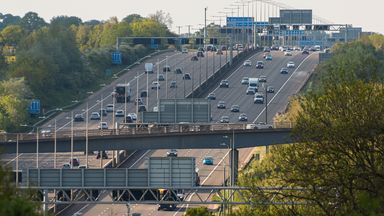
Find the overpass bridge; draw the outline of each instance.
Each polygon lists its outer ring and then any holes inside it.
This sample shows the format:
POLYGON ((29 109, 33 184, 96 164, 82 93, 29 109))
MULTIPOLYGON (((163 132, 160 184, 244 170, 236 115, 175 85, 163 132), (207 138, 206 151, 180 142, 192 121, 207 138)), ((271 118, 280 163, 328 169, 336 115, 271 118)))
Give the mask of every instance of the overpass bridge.
POLYGON ((247 124, 175 124, 159 127, 131 128, 127 127, 115 130, 63 131, 56 134, 46 134, 42 138, 37 134, 12 134, 2 137, 2 141, 0 145, 4 153, 35 153, 74 152, 88 151, 116 150, 132 150, 155 149, 221 149, 232 148, 236 149, 279 144, 291 143, 292 139, 290 135, 292 129, 286 128, 247 129, 247 124))

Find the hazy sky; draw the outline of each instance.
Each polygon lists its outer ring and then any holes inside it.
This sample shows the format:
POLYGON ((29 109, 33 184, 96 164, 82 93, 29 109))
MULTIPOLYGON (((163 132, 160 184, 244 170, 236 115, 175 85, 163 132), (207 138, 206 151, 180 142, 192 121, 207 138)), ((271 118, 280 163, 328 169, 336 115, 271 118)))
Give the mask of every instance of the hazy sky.
MULTIPOLYGON (((52 17, 62 15, 75 16, 80 17, 84 22, 91 19, 106 20, 115 15, 120 20, 129 14, 136 13, 145 16, 154 13, 158 10, 169 12, 174 22, 172 29, 176 32, 176 26, 182 26, 181 32, 187 32, 187 25, 193 25, 193 28, 197 28, 204 23, 204 8, 208 6, 207 15, 207 19, 214 19, 219 20, 219 18, 214 16, 224 16, 224 14, 218 12, 230 12, 230 7, 235 8, 230 4, 239 4, 240 0, 134 0, 112 0, 108 1, 100 0, 0 0, 0 13, 10 13, 14 15, 22 16, 27 12, 32 11, 36 12, 48 22, 52 17)), ((356 27, 363 27, 363 31, 372 31, 384 34, 384 16, 383 12, 384 4, 384 0, 366 0, 361 2, 353 0, 280 0, 278 1, 297 9, 312 9, 313 13, 336 24, 351 24, 356 27)), ((272 16, 275 8, 271 6, 269 9, 272 16)), ((245 15, 248 16, 248 7, 245 5, 245 15)), ((252 14, 251 3, 249 8, 250 14, 252 14)), ((242 15, 242 6, 240 6, 240 15, 242 15)), ((232 11, 237 15, 237 10, 232 11)))

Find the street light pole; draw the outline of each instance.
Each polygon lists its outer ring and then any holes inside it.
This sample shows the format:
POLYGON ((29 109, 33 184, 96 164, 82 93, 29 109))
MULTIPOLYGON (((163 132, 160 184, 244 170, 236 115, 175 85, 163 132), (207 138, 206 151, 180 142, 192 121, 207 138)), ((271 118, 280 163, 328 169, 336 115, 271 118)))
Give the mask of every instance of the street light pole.
POLYGON ((267 84, 265 87, 265 99, 266 97, 265 106, 265 123, 268 124, 268 117, 267 119, 268 115, 268 111, 267 109, 268 103, 268 96, 267 98, 268 94, 267 89, 267 84))
POLYGON ((54 168, 57 168, 57 121, 55 117, 54 124, 54 168))
POLYGON ((36 159, 36 167, 39 168, 39 130, 37 126, 36 128, 36 149, 37 147, 36 152, 37 152, 36 159))
POLYGON ((73 167, 73 146, 74 148, 73 144, 74 145, 73 141, 74 143, 73 123, 73 111, 71 111, 71 151, 70 155, 71 153, 70 158, 71 162, 70 164, 72 169, 73 167))
MULTIPOLYGON (((88 156, 89 150, 88 135, 88 115, 89 105, 87 100, 86 115, 86 168, 88 168, 88 156)), ((102 111, 100 111, 101 115, 103 115, 102 111)))
POLYGON ((15 183, 16 187, 18 186, 18 182, 20 181, 18 181, 19 169, 19 159, 18 161, 19 153, 19 134, 17 134, 16 141, 16 185, 15 183))

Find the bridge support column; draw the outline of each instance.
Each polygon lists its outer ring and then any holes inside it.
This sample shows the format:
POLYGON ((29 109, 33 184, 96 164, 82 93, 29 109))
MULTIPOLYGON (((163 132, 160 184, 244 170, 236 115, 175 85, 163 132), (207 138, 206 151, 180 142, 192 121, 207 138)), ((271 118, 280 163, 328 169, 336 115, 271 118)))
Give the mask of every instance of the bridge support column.
POLYGON ((230 153, 231 157, 230 156, 231 173, 231 186, 235 186, 237 184, 238 174, 238 161, 239 151, 236 149, 232 149, 230 153))
POLYGON ((120 150, 116 150, 116 164, 119 164, 120 162, 120 150))
POLYGON ((112 166, 113 168, 116 167, 116 159, 117 155, 115 158, 115 150, 112 150, 112 166))
POLYGON ((43 190, 43 215, 45 215, 43 216, 48 215, 49 206, 48 205, 49 200, 48 195, 48 190, 43 190))

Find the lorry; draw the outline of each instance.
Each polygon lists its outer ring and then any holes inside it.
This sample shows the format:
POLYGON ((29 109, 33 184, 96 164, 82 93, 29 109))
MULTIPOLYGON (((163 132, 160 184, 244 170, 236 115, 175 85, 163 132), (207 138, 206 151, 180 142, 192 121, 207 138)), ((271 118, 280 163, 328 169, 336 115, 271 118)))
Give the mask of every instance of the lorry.
POLYGON ((249 78, 248 85, 250 87, 256 87, 257 88, 259 84, 259 78, 249 78))
POLYGON ((132 91, 131 93, 131 89, 129 83, 127 84, 117 84, 115 87, 115 91, 114 89, 113 96, 114 96, 117 103, 121 103, 130 102, 132 91))
POLYGON ((153 73, 153 63, 145 63, 145 73, 153 73))

